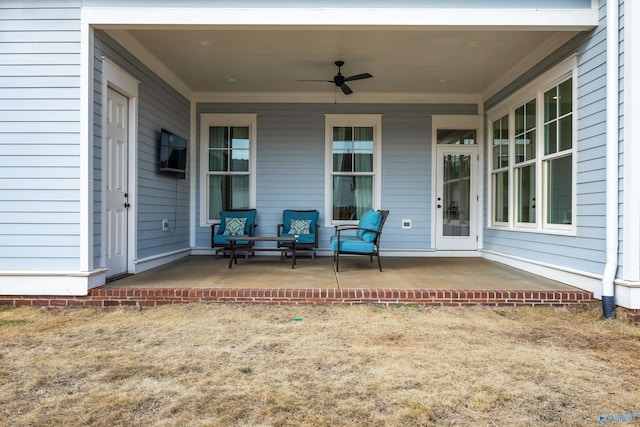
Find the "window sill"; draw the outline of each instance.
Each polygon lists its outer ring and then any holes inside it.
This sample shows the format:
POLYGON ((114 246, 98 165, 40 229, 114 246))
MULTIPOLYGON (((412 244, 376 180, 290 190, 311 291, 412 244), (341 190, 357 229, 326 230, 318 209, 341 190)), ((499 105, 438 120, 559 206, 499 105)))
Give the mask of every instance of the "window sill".
POLYGON ((495 225, 486 227, 491 230, 503 231, 514 232, 519 232, 539 234, 548 235, 554 235, 570 237, 577 237, 577 230, 575 229, 566 230, 560 229, 542 229, 536 228, 518 227, 514 227, 495 225))

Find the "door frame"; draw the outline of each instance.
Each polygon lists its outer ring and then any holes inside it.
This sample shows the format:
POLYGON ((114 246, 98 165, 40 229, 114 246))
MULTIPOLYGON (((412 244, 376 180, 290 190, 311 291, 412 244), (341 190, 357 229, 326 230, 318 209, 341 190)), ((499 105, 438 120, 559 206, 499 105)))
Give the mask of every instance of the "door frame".
MULTIPOLYGON (((127 253, 126 272, 130 273, 134 271, 134 262, 137 252, 137 227, 136 223, 137 213, 137 183, 138 143, 137 139, 138 119, 138 89, 139 81, 133 77, 108 58, 102 57, 103 72, 102 89, 102 106, 106 106, 108 87, 115 90, 128 98, 128 150, 127 182, 128 202, 130 206, 127 211, 127 253)), ((101 207, 101 234, 100 239, 101 247, 100 266, 106 266, 106 208, 103 197, 101 207)), ((102 155, 101 162, 102 171, 101 184, 101 193, 106 195, 106 183, 104 174, 106 173, 106 159, 102 155)), ((102 141, 106 141, 107 126, 105 113, 102 117, 102 141)))
MULTIPOLYGON (((438 251, 436 244, 437 229, 436 226, 438 182, 437 175, 437 164, 438 160, 437 151, 437 129, 476 129, 476 149, 477 151, 476 170, 472 177, 473 190, 477 196, 477 201, 475 207, 475 218, 474 222, 477 238, 477 250, 482 249, 483 235, 483 215, 482 215, 484 203, 483 179, 484 151, 484 119, 483 115, 432 115, 431 154, 432 163, 431 184, 431 237, 430 248, 434 250, 438 251)), ((461 255, 475 251, 464 250, 460 250, 461 255)), ((438 250, 441 252, 456 252, 449 250, 438 250)))

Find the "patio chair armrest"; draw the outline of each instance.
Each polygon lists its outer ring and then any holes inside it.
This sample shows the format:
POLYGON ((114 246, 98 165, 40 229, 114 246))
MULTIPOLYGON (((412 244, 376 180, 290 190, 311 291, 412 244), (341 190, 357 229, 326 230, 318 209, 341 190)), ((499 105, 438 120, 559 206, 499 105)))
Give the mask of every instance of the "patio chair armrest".
POLYGON ((280 237, 282 233, 284 225, 285 224, 278 224, 277 227, 277 236, 280 237))
POLYGON ((215 246, 214 245, 214 237, 216 233, 217 228, 222 224, 218 223, 216 224, 212 224, 211 227, 211 247, 215 246))

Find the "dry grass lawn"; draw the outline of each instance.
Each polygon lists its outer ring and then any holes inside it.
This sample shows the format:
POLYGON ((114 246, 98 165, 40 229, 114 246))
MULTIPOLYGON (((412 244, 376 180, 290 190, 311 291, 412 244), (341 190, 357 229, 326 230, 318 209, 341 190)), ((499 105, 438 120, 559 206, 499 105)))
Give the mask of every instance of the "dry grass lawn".
MULTIPOLYGON (((534 309, 339 307, 296 307, 181 305, 136 311, 129 309, 100 310, 88 309, 50 310, 24 308, 0 310, 0 425, 7 426, 372 426, 481 425, 600 425, 599 414, 640 413, 640 329, 620 320, 601 320, 599 306, 573 310, 538 308, 534 309)), ((625 425, 640 424, 638 417, 625 425)))

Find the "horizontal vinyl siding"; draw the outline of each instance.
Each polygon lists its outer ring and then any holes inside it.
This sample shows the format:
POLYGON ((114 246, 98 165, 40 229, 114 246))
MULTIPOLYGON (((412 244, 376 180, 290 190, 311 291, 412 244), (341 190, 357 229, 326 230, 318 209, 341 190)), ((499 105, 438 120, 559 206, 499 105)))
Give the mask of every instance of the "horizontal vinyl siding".
POLYGON ((20 1, 2 0, 0 7, 0 270, 79 270, 80 154, 80 7, 80 1, 20 1))
MULTIPOLYGON (((382 249, 428 249, 431 244, 430 228, 431 220, 431 114, 477 114, 477 106, 471 105, 303 104, 252 104, 246 105, 202 103, 197 106, 197 113, 257 113, 257 212, 257 235, 275 235, 277 224, 281 222, 283 209, 317 209, 320 213, 319 248, 328 248, 329 237, 334 233, 333 227, 324 228, 325 144, 325 114, 382 114, 382 208, 390 210, 383 236, 382 249), (401 230, 400 223, 403 218, 413 218, 413 230, 401 230)), ((210 247, 210 227, 196 227, 196 247, 210 247)), ((200 187, 197 191, 197 223, 200 224, 200 216, 205 214, 200 203, 200 187)))
MULTIPOLYGON (((138 178, 137 199, 138 219, 136 224, 137 230, 137 260, 189 247, 189 175, 192 171, 187 171, 187 179, 178 179, 171 175, 165 175, 157 173, 160 130, 165 128, 189 140, 190 112, 190 102, 162 80, 143 64, 103 32, 96 30, 94 66, 95 66, 94 97, 95 112, 94 119, 94 152, 95 156, 94 197, 95 263, 100 263, 101 245, 102 195, 100 194, 102 186, 102 105, 102 56, 107 57, 139 81, 138 128, 138 178), (160 225, 165 217, 170 223, 170 232, 163 232, 160 225)), ((189 156, 194 155, 193 151, 189 151, 189 156)))
MULTIPOLYGON (((577 83, 578 87, 577 100, 577 235, 570 236, 502 230, 493 228, 486 228, 484 232, 484 248, 494 252, 597 274, 602 273, 605 261, 606 217, 605 194, 606 158, 606 30, 605 5, 600 6, 600 25, 585 39, 583 34, 550 56, 559 61, 574 51, 578 52, 577 83), (582 40, 576 50, 573 45, 576 40, 582 40)), ((544 61, 527 73, 527 81, 533 76, 540 74, 552 66, 548 61, 544 61)), ((518 89, 518 82, 514 82, 509 92, 502 92, 500 98, 490 100, 489 105, 495 105, 518 89)), ((490 204, 491 200, 490 188, 486 199, 490 204)))

